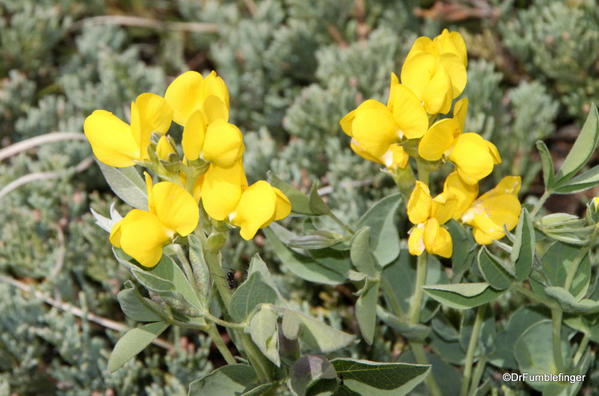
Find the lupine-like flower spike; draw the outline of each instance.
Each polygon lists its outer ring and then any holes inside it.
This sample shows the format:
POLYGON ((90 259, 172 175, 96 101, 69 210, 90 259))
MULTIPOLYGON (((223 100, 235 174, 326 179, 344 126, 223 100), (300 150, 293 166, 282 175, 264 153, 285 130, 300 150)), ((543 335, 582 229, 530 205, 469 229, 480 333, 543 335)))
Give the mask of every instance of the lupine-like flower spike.
POLYGON ((184 236, 188 235, 197 227, 199 219, 199 210, 196 202, 191 195, 180 186, 171 182, 161 182, 153 185, 151 176, 146 173, 146 183, 148 198, 148 211, 136 209, 131 211, 112 228, 109 241, 116 247, 121 249, 145 267, 153 267, 161 260, 163 246, 177 234, 184 236))
POLYGON ((461 218, 463 222, 472 226, 474 238, 478 244, 489 244, 496 240, 501 239, 505 234, 504 226, 507 230, 511 230, 517 225, 521 209, 521 205, 517 197, 521 184, 521 178, 518 176, 506 176, 500 181, 496 187, 479 197, 464 213, 461 218))
POLYGON ((164 134, 168 131, 173 117, 173 111, 163 97, 150 93, 143 93, 137 97, 135 101, 131 103, 131 123, 129 124, 121 120, 112 113, 104 110, 97 110, 87 117, 84 123, 84 133, 90 143, 95 156, 102 162, 112 167, 126 167, 133 166, 136 162, 149 159, 147 150, 150 143, 150 139, 153 132, 164 134))

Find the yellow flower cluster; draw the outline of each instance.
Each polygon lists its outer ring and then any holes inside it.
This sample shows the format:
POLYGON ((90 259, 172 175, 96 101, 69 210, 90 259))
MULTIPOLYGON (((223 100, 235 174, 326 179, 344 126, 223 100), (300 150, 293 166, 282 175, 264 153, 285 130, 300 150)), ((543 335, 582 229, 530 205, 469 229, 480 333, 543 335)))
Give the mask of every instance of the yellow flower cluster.
POLYGON ((161 135, 155 147, 155 155, 160 160, 166 161, 178 152, 166 135, 173 121, 183 127, 181 165, 189 169, 201 169, 198 173, 177 171, 165 181, 153 185, 151 176, 146 173, 148 211, 133 209, 112 229, 110 242, 149 268, 156 265, 162 254, 162 247, 177 234, 185 236, 194 231, 199 221, 199 200, 208 215, 215 220, 228 222, 239 227, 241 236, 247 240, 252 239, 258 230, 289 215, 291 208, 290 202, 283 192, 263 180, 248 186, 243 165, 244 144, 242 134, 238 127, 229 122, 229 94, 225 82, 213 71, 206 77, 190 70, 177 77, 168 87, 164 97, 150 93, 140 94, 131 105, 131 122, 127 124, 108 111, 96 110, 85 120, 84 131, 98 160, 113 167, 127 167, 139 164, 145 165, 152 159, 151 146, 152 134, 161 135))
POLYGON ((443 224, 452 218, 473 226, 475 240, 482 245, 505 236, 504 227, 510 230, 517 224, 521 206, 517 198, 520 182, 518 176, 503 179, 496 188, 478 198, 478 182, 490 174, 496 164, 501 163, 501 157, 495 145, 473 132, 463 132, 468 106, 468 98, 462 98, 454 102, 464 90, 467 80, 467 55, 465 43, 460 34, 446 30, 433 39, 421 37, 416 40, 408 54, 401 70, 401 81, 393 72, 386 106, 373 99, 367 100, 341 119, 340 124, 344 132, 351 137, 351 149, 363 158, 383 165, 389 170, 397 172, 408 167, 410 155, 426 166, 435 168, 448 161, 453 163, 455 169, 446 179, 443 192, 433 198, 426 184, 417 181, 408 203, 408 216, 414 227, 410 230, 409 249, 412 254, 419 255, 424 251, 446 257, 452 255, 452 239, 443 224))

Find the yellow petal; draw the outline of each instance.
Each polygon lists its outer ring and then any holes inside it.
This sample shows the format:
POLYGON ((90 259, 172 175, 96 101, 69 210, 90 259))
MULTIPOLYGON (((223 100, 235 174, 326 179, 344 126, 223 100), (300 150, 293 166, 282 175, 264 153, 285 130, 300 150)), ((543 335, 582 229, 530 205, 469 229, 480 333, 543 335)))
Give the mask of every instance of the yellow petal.
POLYGON ((505 176, 497 185, 497 186, 492 189, 479 197, 478 201, 483 201, 493 196, 506 194, 517 195, 520 189, 521 185, 521 176, 505 176))
POLYGON ((339 122, 340 125, 344 133, 349 136, 352 137, 352 125, 353 121, 355 118, 356 110, 352 110, 352 111, 345 115, 339 122))
POLYGON ((409 254, 418 256, 422 254, 425 250, 424 237, 424 224, 419 224, 411 229, 409 232, 408 245, 409 254))
POLYGON ((433 73, 427 86, 423 94, 424 107, 429 114, 443 113, 444 114, 448 113, 450 109, 454 91, 453 86, 451 82, 451 78, 445 68, 438 66, 433 73))
POLYGON ((182 146, 185 157, 186 158, 191 161, 198 159, 203 147, 206 133, 207 123, 205 117, 201 111, 195 111, 188 119, 183 131, 182 138, 182 146))
POLYGON ((443 154, 453 145, 455 135, 459 135, 460 130, 459 123, 455 120, 451 118, 446 118, 439 121, 435 122, 422 138, 418 146, 418 152, 419 156, 428 161, 436 161, 442 158, 443 154))
POLYGON ((224 81, 215 71, 211 71, 211 73, 204 79, 204 83, 203 87, 202 96, 206 98, 213 96, 219 99, 224 104, 226 108, 228 114, 229 104, 229 94, 228 89, 224 81))
POLYGON ((191 194, 182 187, 172 182, 161 182, 153 186, 152 192, 153 196, 155 213, 163 225, 168 229, 177 232, 180 236, 185 236, 194 231, 198 224, 199 218, 199 209, 196 201, 191 194))
POLYGON ((445 28, 442 33, 438 36, 433 39, 434 45, 438 50, 440 54, 453 54, 457 56, 465 67, 467 66, 467 51, 465 43, 463 38, 460 33, 456 32, 450 32, 445 28))
POLYGON ((429 224, 435 221, 435 219, 430 219, 425 227, 425 243, 427 251, 432 254, 435 254, 442 257, 448 258, 452 256, 452 241, 451 236, 445 227, 432 226, 437 229, 435 231, 435 235, 433 240, 429 241, 429 245, 426 245, 427 241, 426 237, 429 224))
POLYGON ((153 181, 152 177, 149 173, 144 171, 144 178, 146 186, 146 191, 148 199, 148 211, 155 213, 155 207, 153 195, 153 181))
POLYGON ((443 224, 455 216, 458 203, 458 199, 455 197, 446 193, 443 193, 436 196, 432 201, 431 212, 431 216, 437 220, 439 224, 443 224))
POLYGON ((486 140, 476 133, 466 133, 460 135, 456 140, 454 147, 449 157, 450 160, 456 164, 459 176, 468 184, 474 184, 491 173, 496 162, 495 156, 486 140))
POLYGON ((467 115, 468 105, 469 103, 467 98, 462 98, 456 102, 454 106, 453 117, 460 125, 460 131, 463 132, 465 128, 465 123, 467 115))
POLYGON ((463 65, 458 57, 452 54, 445 54, 440 57, 440 62, 442 66, 445 70, 450 79, 452 88, 452 98, 455 98, 460 95, 463 91, 466 85, 467 81, 467 72, 465 66, 463 65))
POLYGON ((110 166, 117 167, 124 167, 133 166, 136 160, 140 160, 139 152, 139 148, 133 136, 130 126, 118 118, 113 113, 103 110, 96 110, 86 118, 84 125, 84 134, 89 141, 95 156, 102 162, 110 166))
POLYGON ((397 138, 397 134, 398 126, 394 119, 392 114, 386 106, 379 102, 371 100, 363 103, 356 111, 355 117, 352 123, 352 129, 353 137, 359 144, 362 149, 378 159, 386 152, 388 148, 397 138))
POLYGON ((445 69, 441 65, 438 57, 429 53, 422 52, 414 56, 403 64, 401 75, 401 82, 408 88, 423 102, 425 110, 430 114, 443 113, 447 113, 450 109, 453 91, 450 78, 445 69))
POLYGON ((406 57, 405 62, 411 59, 420 54, 425 53, 435 55, 439 55, 438 50, 434 42, 430 38, 425 36, 421 36, 416 39, 411 48, 407 56, 406 57))
POLYGON ((273 190, 275 191, 277 200, 276 201, 276 207, 274 219, 276 221, 284 218, 288 216, 291 212, 292 207, 290 201, 286 195, 279 189, 273 186, 273 190))
POLYGON ((352 139, 350 143, 350 147, 356 154, 365 159, 376 163, 383 163, 383 159, 375 157, 361 147, 359 142, 354 139, 352 139))
POLYGON ((415 224, 424 223, 430 216, 431 212, 432 200, 428 186, 420 181, 416 181, 415 186, 410 196, 407 207, 408 216, 411 223, 415 224))
POLYGON ((383 162, 387 168, 393 170, 398 168, 405 169, 408 163, 409 156, 402 146, 396 143, 390 145, 388 150, 385 153, 382 158, 383 162))
POLYGON ((444 187, 443 194, 446 194, 455 198, 457 202, 452 218, 459 219, 475 200, 478 194, 478 184, 472 184, 472 185, 464 183, 456 171, 454 171, 448 175, 444 183, 444 187))
POLYGON ((235 210, 241 196, 242 190, 247 184, 243 168, 240 160, 239 162, 229 168, 223 168, 212 165, 204 175, 204 179, 202 187, 202 204, 208 215, 214 219, 222 221, 231 213, 235 210))
POLYGON ((217 120, 225 121, 225 122, 229 120, 229 109, 225 103, 219 98, 213 95, 210 95, 204 100, 203 105, 203 111, 209 124, 217 120))
POLYGON ((398 125, 402 137, 404 136, 409 139, 413 139, 422 137, 428 128, 428 116, 421 102, 412 91, 402 84, 396 84, 392 89, 389 99, 389 107, 398 125))
POLYGON ((165 94, 165 99, 173 110, 173 118, 175 122, 183 126, 194 112, 201 109, 204 99, 202 92, 204 80, 201 74, 194 71, 188 71, 178 76, 168 87, 165 94))
POLYGON ((128 213, 122 221, 120 243, 121 247, 125 253, 134 258, 142 265, 146 267, 154 267, 159 261, 162 255, 162 248, 170 239, 166 230, 157 217, 151 213, 135 209, 128 213))
POLYGON ((258 229, 263 227, 271 223, 275 216, 277 196, 274 190, 266 181, 258 181, 249 187, 244 191, 231 219, 232 224, 241 227, 240 234, 244 239, 248 240, 253 238, 258 229))
POLYGON ((157 144, 156 149, 156 153, 159 159, 165 160, 165 161, 169 159, 170 154, 176 153, 175 149, 174 149, 166 135, 162 135, 157 144))
MULTIPOLYGON (((173 115, 173 111, 164 98, 158 95, 151 93, 143 93, 136 98, 135 107, 139 114, 139 118, 136 117, 135 120, 140 123, 139 128, 140 134, 140 148, 142 151, 142 156, 146 154, 152 133, 165 134, 170 127, 173 115)), ((138 127, 134 125, 134 118, 132 116, 132 128, 135 129, 138 127)))
POLYGON ((221 119, 218 119, 210 124, 208 127, 202 151, 204 159, 220 167, 229 167, 236 163, 241 157, 244 151, 243 138, 241 131, 236 126, 221 119))

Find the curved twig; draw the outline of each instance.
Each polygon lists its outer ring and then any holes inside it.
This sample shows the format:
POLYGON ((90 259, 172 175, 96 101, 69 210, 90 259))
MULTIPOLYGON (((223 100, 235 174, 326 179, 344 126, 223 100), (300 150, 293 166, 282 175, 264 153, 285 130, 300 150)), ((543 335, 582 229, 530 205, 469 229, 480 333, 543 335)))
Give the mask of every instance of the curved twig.
POLYGON ((214 33, 218 32, 218 25, 209 23, 185 22, 165 22, 142 17, 119 15, 106 15, 102 16, 97 16, 84 19, 75 25, 77 29, 84 24, 101 25, 116 25, 140 27, 162 30, 167 30, 184 31, 200 33, 214 33))
POLYGON ((52 132, 50 133, 38 136, 18 142, 0 150, 0 161, 37 146, 40 145, 65 140, 86 140, 85 134, 73 132, 52 132))

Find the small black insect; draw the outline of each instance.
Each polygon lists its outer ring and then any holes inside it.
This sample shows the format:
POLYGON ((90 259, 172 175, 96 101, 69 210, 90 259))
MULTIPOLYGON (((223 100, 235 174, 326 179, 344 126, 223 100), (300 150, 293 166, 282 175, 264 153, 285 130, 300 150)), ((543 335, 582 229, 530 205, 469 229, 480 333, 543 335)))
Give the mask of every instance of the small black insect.
POLYGON ((237 288, 238 284, 238 280, 237 282, 235 271, 234 271, 231 270, 226 273, 226 278, 230 289, 234 289, 237 288))
POLYGON ((339 377, 339 385, 343 386, 344 384, 344 379, 342 374, 339 374, 338 379, 339 377))

